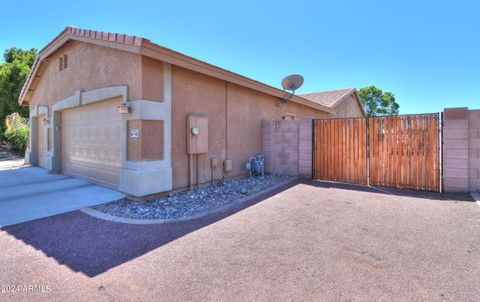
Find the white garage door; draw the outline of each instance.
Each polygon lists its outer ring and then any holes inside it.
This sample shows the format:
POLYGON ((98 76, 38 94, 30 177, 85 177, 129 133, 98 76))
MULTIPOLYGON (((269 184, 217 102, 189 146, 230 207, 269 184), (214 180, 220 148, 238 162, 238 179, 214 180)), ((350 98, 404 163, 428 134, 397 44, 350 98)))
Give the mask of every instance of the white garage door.
POLYGON ((62 150, 62 173, 73 176, 83 178, 95 183, 114 188, 118 188, 119 182, 119 176, 122 159, 121 137, 122 129, 122 119, 121 115, 117 113, 116 107, 121 103, 118 99, 111 101, 106 101, 80 107, 73 109, 62 111, 61 116, 62 150))

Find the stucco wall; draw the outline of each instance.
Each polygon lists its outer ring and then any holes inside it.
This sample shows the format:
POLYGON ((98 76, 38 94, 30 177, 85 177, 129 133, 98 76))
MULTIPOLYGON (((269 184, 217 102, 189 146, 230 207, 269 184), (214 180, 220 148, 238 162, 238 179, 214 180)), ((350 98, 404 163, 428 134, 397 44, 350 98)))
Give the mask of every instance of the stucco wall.
POLYGON ((71 41, 53 53, 47 66, 33 94, 29 105, 31 108, 35 105, 39 104, 51 106, 57 102, 71 96, 78 90, 88 90, 110 86, 123 85, 128 85, 129 91, 129 99, 138 99, 142 97, 141 77, 139 76, 141 71, 141 56, 114 49, 75 41, 71 41), (59 72, 58 57, 64 54, 68 54, 68 68, 59 72))
POLYGON ((338 106, 334 108, 337 112, 336 118, 337 117, 362 117, 363 115, 362 111, 357 101, 354 96, 349 96, 348 98, 338 105, 338 106))
MULTIPOLYGON (((173 177, 173 188, 188 187, 189 167, 186 149, 186 118, 188 114, 201 114, 208 117, 209 129, 209 152, 198 156, 198 175, 200 183, 210 182, 211 178, 210 158, 217 157, 219 164, 213 174, 215 179, 222 178, 222 163, 224 159, 232 159, 232 172, 225 174, 227 178, 246 174, 245 163, 248 157, 262 153, 262 119, 281 120, 285 114, 293 114, 296 119, 305 118, 328 118, 329 114, 295 103, 281 104, 278 98, 176 66, 172 66, 172 144, 171 148, 173 177)), ((128 100, 141 99, 159 101, 163 101, 165 88, 164 73, 162 62, 122 51, 75 41, 70 41, 52 55, 32 96, 30 107, 39 104, 47 105, 51 109, 52 105, 74 94, 79 90, 87 91, 98 88, 121 85, 128 85, 128 100), (68 68, 62 71, 58 71, 58 56, 68 54, 68 68)), ((153 151, 145 155, 142 151, 132 148, 128 157, 138 159, 158 158, 153 151)), ((348 115, 356 114, 347 101, 346 107, 338 110, 349 110, 348 115)))
POLYGON ((127 120, 127 160, 137 161, 156 160, 164 160, 164 153, 163 138, 164 132, 163 121, 159 120, 127 120), (134 128, 138 131, 138 136, 129 135, 134 128))
POLYGON ((142 55, 142 99, 147 100, 152 100, 159 101, 163 100, 163 64, 161 61, 146 57, 142 55))
MULTIPOLYGON (((262 153, 262 119, 266 118, 279 120, 286 112, 294 114, 296 118, 308 117, 313 118, 325 118, 327 114, 308 107, 290 102, 285 105, 279 104, 277 98, 230 83, 175 66, 172 69, 172 153, 173 181, 173 188, 187 187, 188 183, 188 158, 186 152, 186 115, 194 113, 203 114, 208 117, 209 129, 209 150, 208 154, 198 156, 199 174, 200 183, 211 181, 211 170, 209 164, 210 158, 216 157, 220 164, 223 159, 231 159, 233 164, 232 171, 224 176, 231 177, 246 174, 245 163, 248 157, 262 153)), ((221 164, 214 172, 214 176, 217 180, 222 177, 221 164)))

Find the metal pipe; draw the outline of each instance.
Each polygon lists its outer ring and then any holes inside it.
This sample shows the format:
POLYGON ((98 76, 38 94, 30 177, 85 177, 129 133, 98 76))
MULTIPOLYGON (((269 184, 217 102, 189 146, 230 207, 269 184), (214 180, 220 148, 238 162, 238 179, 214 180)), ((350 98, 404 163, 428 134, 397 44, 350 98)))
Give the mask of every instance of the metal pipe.
POLYGON ((199 183, 199 173, 198 169, 199 171, 198 166, 199 166, 198 163, 198 156, 200 155, 196 154, 195 153, 195 158, 196 166, 195 170, 196 174, 196 187, 198 187, 199 183))
POLYGON ((192 190, 193 188, 193 155, 191 154, 188 155, 189 159, 189 189, 192 190))

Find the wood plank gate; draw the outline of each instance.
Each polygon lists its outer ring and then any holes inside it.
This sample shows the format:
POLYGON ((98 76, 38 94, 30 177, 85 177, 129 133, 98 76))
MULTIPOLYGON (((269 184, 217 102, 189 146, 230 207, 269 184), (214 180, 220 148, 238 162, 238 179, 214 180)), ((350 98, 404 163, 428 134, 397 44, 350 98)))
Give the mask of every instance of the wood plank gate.
POLYGON ((366 118, 347 118, 345 119, 336 119, 314 120, 314 135, 314 163, 314 177, 318 179, 352 183, 367 184, 367 143, 366 118))
POLYGON ((319 120, 314 120, 314 179, 383 186, 433 191, 441 191, 441 123, 439 114, 420 114, 416 115, 405 115, 364 118, 354 118, 319 120))

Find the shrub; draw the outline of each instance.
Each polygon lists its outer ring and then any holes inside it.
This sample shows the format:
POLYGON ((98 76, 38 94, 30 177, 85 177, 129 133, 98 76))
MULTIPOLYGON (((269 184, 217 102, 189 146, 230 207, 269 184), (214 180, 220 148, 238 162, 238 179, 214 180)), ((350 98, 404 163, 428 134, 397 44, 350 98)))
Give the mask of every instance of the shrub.
POLYGON ((13 146, 13 150, 19 152, 24 153, 26 149, 29 136, 29 129, 28 120, 25 118, 20 116, 19 113, 12 113, 6 117, 5 124, 6 128, 5 135, 7 141, 13 146))

